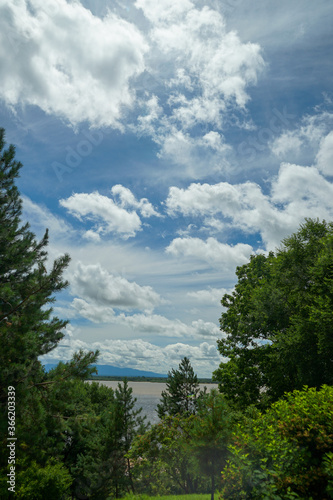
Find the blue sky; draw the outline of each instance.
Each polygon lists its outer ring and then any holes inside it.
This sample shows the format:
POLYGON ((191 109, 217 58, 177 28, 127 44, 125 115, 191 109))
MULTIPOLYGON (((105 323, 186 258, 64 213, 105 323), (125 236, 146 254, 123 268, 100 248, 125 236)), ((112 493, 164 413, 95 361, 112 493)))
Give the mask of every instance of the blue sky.
POLYGON ((60 347, 45 357, 45 361, 67 360, 76 349, 101 349, 99 363, 166 373, 187 355, 199 376, 210 376, 222 360, 216 348, 216 340, 224 334, 219 329, 220 299, 235 286, 235 267, 247 262, 251 254, 273 251, 284 237, 295 231, 307 216, 333 220, 333 94, 332 90, 333 8, 331 0, 302 0, 257 0, 196 1, 192 0, 75 1, 63 0, 0 0, 0 125, 6 128, 7 142, 16 144, 18 159, 24 164, 18 184, 24 201, 24 215, 39 238, 48 226, 50 233, 49 260, 67 252, 73 258, 66 274, 71 286, 58 297, 54 309, 58 316, 71 320, 60 347))

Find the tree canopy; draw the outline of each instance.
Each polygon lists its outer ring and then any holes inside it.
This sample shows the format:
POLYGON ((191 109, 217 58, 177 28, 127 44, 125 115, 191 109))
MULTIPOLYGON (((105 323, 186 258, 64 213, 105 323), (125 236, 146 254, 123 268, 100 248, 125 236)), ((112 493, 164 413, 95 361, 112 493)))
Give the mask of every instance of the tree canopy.
POLYGON ((283 240, 282 245, 275 253, 253 255, 248 263, 236 269, 238 281, 232 294, 225 294, 221 302, 226 309, 222 314, 220 324, 225 336, 217 342, 220 353, 229 359, 214 372, 213 379, 219 383, 219 388, 230 400, 243 407, 251 403, 264 406, 276 400, 286 392, 301 388, 305 385, 318 388, 323 384, 333 384, 333 224, 322 221, 307 219, 294 234, 283 240))

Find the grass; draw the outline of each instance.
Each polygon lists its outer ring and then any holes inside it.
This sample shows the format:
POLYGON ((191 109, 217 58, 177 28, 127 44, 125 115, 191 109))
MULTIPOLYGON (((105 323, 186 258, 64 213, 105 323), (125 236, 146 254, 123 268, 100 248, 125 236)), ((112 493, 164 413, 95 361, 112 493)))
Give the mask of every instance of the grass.
POLYGON ((179 495, 159 496, 151 497, 147 495, 141 494, 143 495, 130 495, 126 496, 123 500, 210 500, 211 496, 210 494, 197 494, 179 495))

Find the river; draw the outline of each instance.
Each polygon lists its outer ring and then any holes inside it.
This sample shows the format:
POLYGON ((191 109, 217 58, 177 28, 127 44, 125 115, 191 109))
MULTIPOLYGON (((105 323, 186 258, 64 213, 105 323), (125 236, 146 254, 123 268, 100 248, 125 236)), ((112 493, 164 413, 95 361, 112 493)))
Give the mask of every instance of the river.
MULTIPOLYGON (((147 421, 150 421, 153 425, 159 421, 156 411, 157 405, 160 401, 162 391, 166 389, 166 383, 152 382, 133 382, 129 381, 127 385, 133 389, 133 396, 137 399, 135 408, 139 408, 142 407, 142 411, 141 415, 147 417, 147 421)), ((116 389, 118 385, 119 381, 97 381, 100 383, 109 387, 116 389)), ((219 387, 217 384, 199 384, 201 390, 206 386, 208 390, 219 387)))

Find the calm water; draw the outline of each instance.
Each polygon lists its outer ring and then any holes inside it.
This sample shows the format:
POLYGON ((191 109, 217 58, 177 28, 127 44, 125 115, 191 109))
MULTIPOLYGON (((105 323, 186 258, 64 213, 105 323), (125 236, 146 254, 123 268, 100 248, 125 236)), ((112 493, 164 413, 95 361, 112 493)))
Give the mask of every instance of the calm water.
MULTIPOLYGON (((138 382, 128 382, 129 387, 133 388, 133 394, 137 399, 135 407, 138 408, 142 407, 141 415, 146 416, 149 421, 153 424, 158 422, 158 417, 156 411, 157 405, 160 401, 162 391, 166 389, 166 383, 138 382)), ((115 381, 98 381, 102 384, 115 389, 117 388, 119 382, 115 381)), ((207 389, 218 388, 217 384, 206 384, 207 389)), ((203 389, 205 384, 200 384, 200 388, 203 389)))

